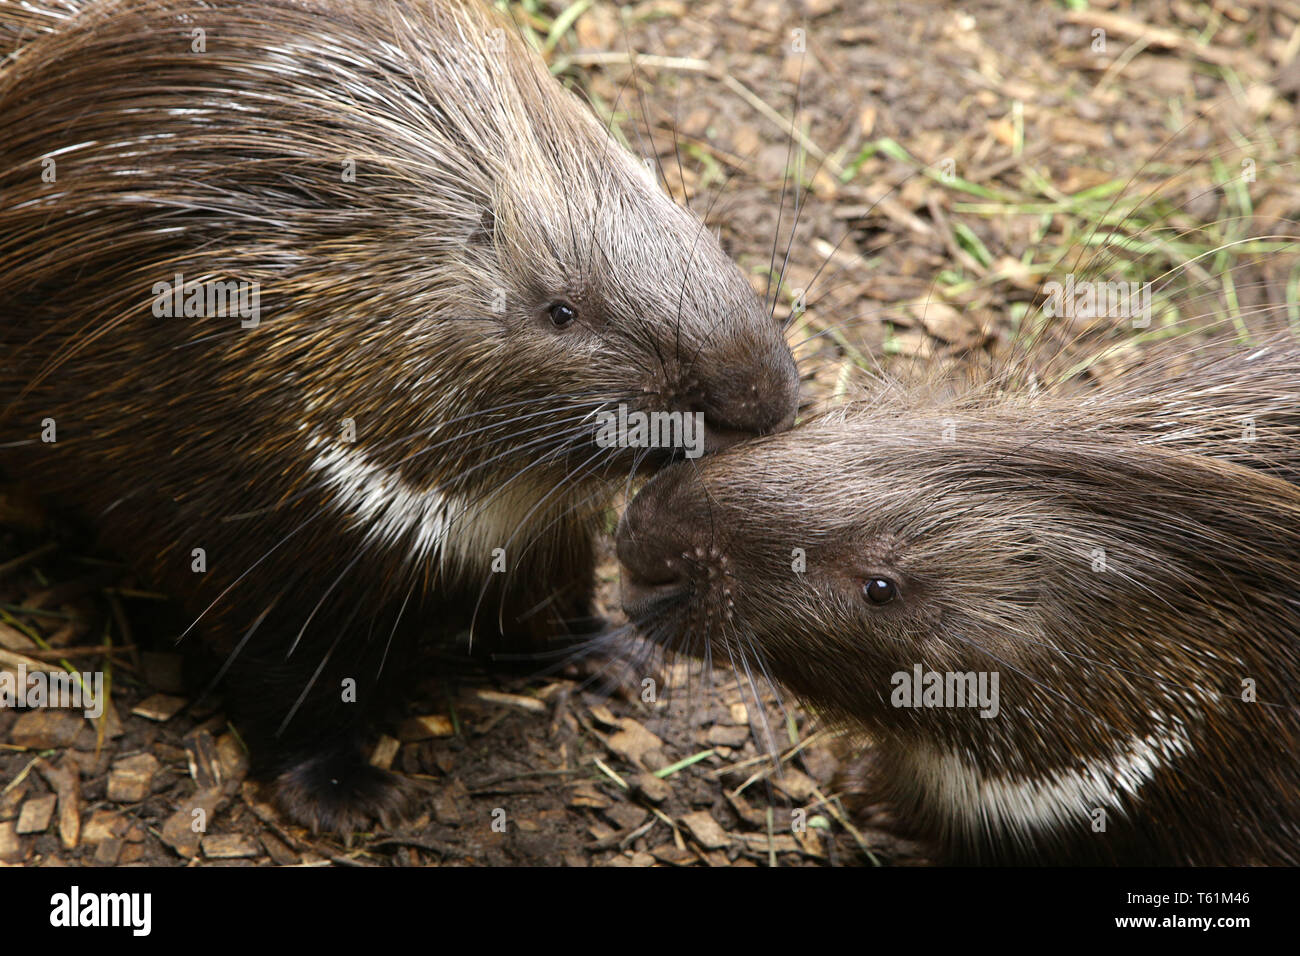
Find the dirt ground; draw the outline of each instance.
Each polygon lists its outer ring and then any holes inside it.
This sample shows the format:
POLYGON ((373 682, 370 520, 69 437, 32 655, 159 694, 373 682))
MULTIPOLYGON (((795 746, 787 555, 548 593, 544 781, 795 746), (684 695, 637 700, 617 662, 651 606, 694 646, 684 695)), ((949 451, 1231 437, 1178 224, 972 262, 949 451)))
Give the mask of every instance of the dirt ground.
MULTIPOLYGON (((1158 331, 1180 321, 1239 316, 1246 331, 1300 321, 1295 223, 1299 211, 1300 0, 1127 3, 710 0, 645 2, 510 5, 522 29, 533 33, 559 76, 580 89, 638 153, 654 153, 668 190, 704 213, 761 293, 789 255, 777 289, 778 317, 804 303, 791 328, 812 405, 833 391, 851 365, 999 353, 1031 331, 1060 345, 1115 336, 1113 328, 1035 325, 1042 280, 1074 270, 1160 281, 1158 331)), ((763 715, 734 675, 676 661, 662 670, 657 703, 643 702, 636 684, 606 693, 589 684, 595 665, 571 665, 537 677, 484 671, 439 655, 422 690, 373 757, 428 790, 416 818, 345 841, 311 834, 281 821, 248 779, 240 740, 214 701, 190 701, 169 641, 184 623, 166 598, 89 542, 70 516, 47 513, 16 484, 0 489, 0 664, 31 661, 108 675, 112 704, 98 722, 69 711, 0 709, 0 863, 30 865, 856 865, 925 863, 914 847, 889 835, 884 816, 849 822, 835 789, 837 765, 855 747, 794 702, 764 691, 763 715), (191 829, 195 808, 206 812, 206 832, 191 829)), ((601 569, 605 610, 616 621, 616 567, 607 554, 601 569)))

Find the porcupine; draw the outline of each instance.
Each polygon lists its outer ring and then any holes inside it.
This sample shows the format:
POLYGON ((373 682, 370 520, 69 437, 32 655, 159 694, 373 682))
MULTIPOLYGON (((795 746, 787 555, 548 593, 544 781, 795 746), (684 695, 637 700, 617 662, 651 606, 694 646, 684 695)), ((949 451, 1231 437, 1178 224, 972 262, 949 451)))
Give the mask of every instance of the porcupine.
POLYGON ((702 415, 704 452, 787 426, 794 416, 798 377, 779 324, 699 218, 673 201, 502 17, 470 0, 352 3, 336 0, 85 0, 3 12, 0 167, 0 392, 6 404, 0 466, 86 516, 104 542, 179 601, 195 620, 181 642, 218 662, 226 708, 250 748, 253 769, 291 818, 321 829, 351 830, 401 804, 393 776, 366 764, 365 746, 378 711, 404 694, 417 645, 472 629, 478 648, 535 647, 588 618, 593 581, 593 535, 614 489, 682 451, 597 445, 595 417, 614 408, 702 415))
POLYGON ((1144 365, 1093 389, 1070 389, 1064 381, 1032 389, 1016 371, 992 366, 962 386, 932 371, 917 381, 879 379, 868 397, 828 411, 791 430, 661 473, 643 488, 625 513, 618 536, 626 612, 649 638, 666 646, 735 661, 775 679, 832 719, 868 735, 873 747, 844 778, 857 806, 888 807, 903 834, 919 840, 932 858, 952 863, 1296 864, 1300 856, 1300 349, 1287 335, 1252 346, 1216 343, 1156 349, 1144 365))

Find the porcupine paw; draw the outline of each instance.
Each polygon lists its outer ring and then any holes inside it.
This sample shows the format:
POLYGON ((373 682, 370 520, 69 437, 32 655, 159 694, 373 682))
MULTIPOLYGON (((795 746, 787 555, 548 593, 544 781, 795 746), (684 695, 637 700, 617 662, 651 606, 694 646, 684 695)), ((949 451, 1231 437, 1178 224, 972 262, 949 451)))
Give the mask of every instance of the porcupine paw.
POLYGON ((372 829, 376 821, 387 830, 399 822, 411 809, 420 788, 413 782, 363 762, 357 754, 332 752, 313 756, 278 774, 268 785, 269 796, 278 810, 290 820, 315 832, 350 833, 372 829))

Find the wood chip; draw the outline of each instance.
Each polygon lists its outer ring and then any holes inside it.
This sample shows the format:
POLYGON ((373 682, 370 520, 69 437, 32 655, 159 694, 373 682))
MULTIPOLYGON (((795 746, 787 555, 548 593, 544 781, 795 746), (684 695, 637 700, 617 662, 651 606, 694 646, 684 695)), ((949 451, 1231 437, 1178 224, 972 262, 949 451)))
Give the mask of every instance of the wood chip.
POLYGON ((772 777, 772 782, 775 787, 786 794, 795 802, 801 804, 807 801, 811 796, 816 786, 814 781, 808 776, 799 770, 788 768, 780 776, 772 777))
POLYGON ((111 838, 99 843, 93 858, 94 866, 116 866, 123 848, 123 840, 116 838, 111 838))
MULTIPOLYGON (((1037 291, 1040 285, 1040 281, 1022 261, 1009 256, 1002 256, 993 263, 993 270, 1017 289, 1028 291, 1037 291)), ((1068 193, 1076 190, 1066 189, 1068 193)))
POLYGON ((610 800, 589 784, 576 785, 568 802, 569 806, 577 808, 589 808, 602 809, 610 805, 610 800))
POLYGON ((202 730, 185 738, 184 742, 190 775, 199 790, 220 789, 225 781, 225 775, 215 739, 209 731, 202 730))
POLYGON ((618 802, 604 810, 603 815, 622 831, 630 831, 642 825, 649 815, 648 811, 641 807, 625 802, 618 802))
POLYGON ((20 652, 34 650, 38 647, 32 639, 22 632, 5 623, 0 623, 0 646, 11 651, 20 652))
POLYGON ((657 860, 671 865, 682 866, 694 865, 698 859, 696 855, 688 849, 680 848, 671 843, 665 843, 649 851, 657 860))
POLYGON ((81 823, 80 812, 79 777, 75 765, 66 756, 61 767, 56 767, 43 760, 38 761, 37 767, 41 774, 57 794, 57 815, 60 840, 65 849, 73 849, 79 844, 81 823))
POLYGON ((453 736, 454 732, 454 727, 450 718, 442 715, 426 715, 407 718, 400 723, 398 730, 398 739, 403 742, 413 742, 433 738, 453 736))
POLYGON ((376 745, 370 759, 370 765, 386 770, 391 769, 392 764, 400 748, 401 744, 398 740, 387 735, 382 735, 376 745))
POLYGON ((804 854, 813 857, 824 858, 826 854, 823 842, 819 834, 823 831, 808 828, 801 831, 795 831, 791 834, 804 854))
POLYGON ((276 865, 283 866, 296 865, 299 861, 299 856, 284 843, 271 834, 263 832, 260 836, 260 840, 268 855, 276 865))
POLYGON ((588 826, 588 831, 595 839, 595 843, 590 849, 602 849, 607 848, 615 844, 619 835, 617 831, 602 823, 597 822, 588 826))
MULTIPOLYGON (((11 694, 16 692, 22 684, 21 678, 24 671, 29 681, 31 675, 38 673, 62 673, 62 668, 55 662, 47 662, 0 647, 0 672, 8 675, 6 691, 11 694)), ((33 685, 27 683, 23 694, 28 695, 34 690, 33 685)))
POLYGON ((18 835, 13 821, 0 823, 0 861, 8 863, 16 863, 22 861, 24 854, 22 840, 18 835))
POLYGON ((248 755, 234 734, 227 733, 217 739, 217 750, 222 771, 228 784, 232 782, 236 784, 242 782, 247 775, 249 768, 248 755))
POLYGON ((1051 138, 1058 143, 1071 143, 1084 146, 1095 150, 1103 150, 1115 147, 1109 127, 1099 123, 1090 123, 1080 119, 1064 117, 1057 117, 1050 120, 1051 138))
POLYGON ((620 718, 619 722, 620 730, 609 738, 607 742, 611 750, 638 765, 644 765, 645 756, 651 751, 662 750, 663 742, 660 738, 646 729, 638 722, 630 718, 620 718))
POLYGON ((705 736, 707 742, 711 745, 738 748, 744 745, 750 739, 750 729, 746 727, 714 725, 710 728, 705 736))
POLYGON ((16 828, 18 834, 43 833, 48 827, 53 816, 58 798, 54 793, 30 798, 23 804, 16 828))
POLYGON ((255 782, 245 780, 238 789, 241 798, 246 806, 264 823, 275 828, 283 834, 283 830, 279 830, 280 817, 274 806, 264 800, 262 790, 255 782))
POLYGON ((618 43, 622 28, 613 8, 602 5, 595 5, 587 8, 575 22, 574 29, 579 48, 586 51, 596 51, 613 49, 618 43))
POLYGON ((1066 22, 1100 27, 1107 32, 1123 37, 1143 40, 1152 47, 1176 50, 1220 66, 1241 66, 1242 60, 1238 53, 1208 44, 1197 43, 1192 36, 1185 36, 1176 30, 1154 26, 1122 15, 1091 9, 1066 11, 1063 16, 1066 22))
POLYGON ((770 837, 765 833, 753 833, 751 834, 739 834, 739 839, 752 851, 765 854, 774 849, 776 853, 799 852, 800 848, 798 844, 790 834, 774 834, 770 837))
POLYGON ((225 800, 224 795, 220 791, 208 790, 197 792, 193 797, 186 801, 164 822, 161 832, 161 839, 181 856, 188 859, 197 855, 207 826, 211 825, 213 817, 225 800), (196 815, 195 810, 202 810, 202 815, 196 815))
POLYGON ((708 811, 702 810, 685 815, 681 819, 681 823, 688 829, 695 840, 707 849, 717 849, 731 845, 732 841, 731 836, 716 822, 708 811))
POLYGON ((241 834, 212 834, 202 839, 201 843, 204 856, 210 859, 233 859, 257 857, 261 855, 261 846, 254 838, 241 834))
POLYGON ((639 773, 632 780, 634 792, 643 797, 650 802, 659 805, 671 794, 671 787, 665 780, 651 773, 639 773))
POLYGON ((146 847, 140 843, 127 843, 124 847, 118 859, 118 865, 126 865, 139 862, 144 858, 146 851, 146 847))
POLYGON ((930 335, 952 344, 964 344, 972 342, 978 338, 978 331, 974 326, 973 318, 969 313, 963 312, 944 302, 934 299, 912 302, 908 308, 930 335))
POLYGON ((476 695, 478 699, 485 702, 505 705, 514 707, 535 713, 546 713, 547 707, 545 703, 529 696, 510 694, 487 690, 479 690, 476 695))
POLYGON ((184 698, 165 694, 154 694, 138 704, 132 711, 133 715, 160 722, 168 721, 187 705, 188 701, 184 698))
POLYGON ((733 152, 743 157, 755 154, 762 144, 758 130, 750 124, 743 124, 736 127, 731 134, 731 144, 733 152))
POLYGON ((122 838, 128 829, 129 822, 119 811, 103 809, 99 809, 92 812, 85 824, 81 833, 82 843, 95 844, 111 839, 122 838))
MULTIPOLYGON (((0 820, 14 819, 18 814, 19 806, 27 795, 29 789, 28 780, 17 778, 6 784, 4 788, 0 788, 0 820)), ((28 771, 20 771, 20 775, 25 773, 28 771)))
POLYGON ((748 826, 756 828, 764 828, 766 824, 766 813, 762 810, 755 808, 748 803, 742 795, 734 793, 727 792, 726 797, 733 810, 748 826))
POLYGON ((463 783, 458 779, 453 779, 449 784, 439 788, 433 795, 431 800, 434 817, 440 824, 452 826, 459 825, 464 819, 463 808, 471 805, 471 798, 463 783))
POLYGON ((905 331, 896 333, 888 341, 888 346, 899 355, 915 358, 930 358, 935 350, 934 341, 928 334, 918 331, 905 331))
POLYGON ((61 749, 71 746, 85 723, 85 719, 79 712, 54 709, 40 709, 25 712, 19 716, 10 733, 10 740, 13 744, 35 750, 61 749))
POLYGON ((122 759, 114 763, 109 775, 107 786, 107 796, 109 800, 119 803, 137 803, 143 800, 150 794, 153 777, 160 765, 157 759, 150 753, 143 753, 122 759))

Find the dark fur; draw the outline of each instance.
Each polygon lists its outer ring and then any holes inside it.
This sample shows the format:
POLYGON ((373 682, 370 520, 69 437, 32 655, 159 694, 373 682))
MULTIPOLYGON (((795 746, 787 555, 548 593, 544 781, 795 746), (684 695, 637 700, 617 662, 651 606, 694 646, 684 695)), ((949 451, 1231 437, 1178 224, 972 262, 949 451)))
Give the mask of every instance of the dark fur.
POLYGON ((704 412, 708 449, 789 423, 798 381, 779 327, 698 219, 673 203, 502 19, 463 0, 86 1, 65 19, 0 6, 5 61, 0 71, 0 311, 0 396, 5 402, 0 467, 86 514, 107 544, 133 560, 196 617, 188 637, 224 677, 225 698, 262 778, 281 780, 278 796, 295 819, 324 828, 350 830, 393 804, 390 780, 361 759, 373 716, 404 696, 417 642, 473 629, 477 648, 530 647, 584 625, 593 583, 592 537, 614 486, 652 458, 632 451, 595 449, 593 412, 614 405, 704 412), (246 330, 233 317, 154 317, 152 287, 180 272, 187 279, 260 282, 261 324, 246 330), (549 321, 554 301, 571 302, 580 318, 563 329, 549 321), (44 418, 56 420, 58 443, 38 441, 44 418), (207 573, 190 570, 194 548, 206 549, 207 573), (346 679, 357 681, 357 703, 339 702, 346 679), (506 549, 506 573, 489 569, 496 547, 506 549), (56 160, 56 181, 42 181, 43 157, 56 160), (194 28, 206 31, 206 53, 192 52, 194 28), (342 441, 343 419, 356 421, 357 442, 342 441), (356 160, 356 182, 343 180, 346 159, 356 160), (445 520, 424 508, 450 500, 445 520))
POLYGON ((1107 386, 1078 394, 977 387, 945 397, 928 383, 884 385, 874 398, 699 463, 671 469, 650 482, 629 507, 618 535, 627 610, 656 641, 759 669, 874 741, 869 775, 850 784, 891 806, 906 829, 949 862, 1272 864, 1300 863, 1300 352, 1289 340, 1258 349, 1221 346, 1170 354, 1107 386), (1000 672, 1001 711, 982 719, 972 708, 894 708, 890 676, 918 664, 931 671, 1000 672), (878 575, 894 580, 900 596, 878 606, 867 599, 862 585, 878 575), (962 781, 982 796, 975 813, 956 794, 962 781), (1093 832, 1089 814, 1099 805, 1108 812, 1106 832, 1093 832), (792 571, 793 548, 806 549, 807 572, 792 571), (1245 678, 1256 681, 1258 703, 1241 700, 1245 678), (1242 441, 1245 418, 1255 420, 1255 441, 1242 441), (1094 768, 1087 788, 1078 787, 1080 767, 1094 768), (1096 548, 1105 550, 1105 569, 1095 570, 1096 548), (1073 783, 1050 797, 1051 781, 1073 783))

